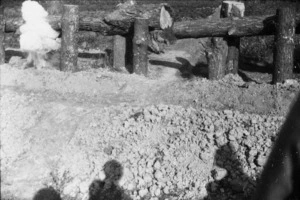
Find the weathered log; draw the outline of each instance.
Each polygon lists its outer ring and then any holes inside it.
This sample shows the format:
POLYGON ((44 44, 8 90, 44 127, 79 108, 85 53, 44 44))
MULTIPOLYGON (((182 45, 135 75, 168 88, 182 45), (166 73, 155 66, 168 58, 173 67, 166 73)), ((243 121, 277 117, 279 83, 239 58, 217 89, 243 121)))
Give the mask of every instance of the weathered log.
MULTIPOLYGON (((173 30, 177 38, 196 38, 216 36, 224 37, 225 36, 245 36, 268 35, 274 35, 275 31, 275 21, 276 17, 270 15, 268 16, 255 16, 240 18, 224 18, 216 20, 213 19, 209 20, 205 19, 201 19, 190 21, 175 22, 173 30)), ((300 14, 296 14, 296 23, 299 28, 300 25, 300 14)))
MULTIPOLYGON (((227 42, 228 48, 228 54, 226 64, 226 74, 230 73, 237 74, 238 72, 239 58, 239 54, 240 38, 238 37, 229 37, 231 36, 224 38, 227 42)), ((232 1, 222 1, 221 17, 225 18, 230 17, 244 17, 245 7, 244 3, 240 2, 232 1)))
MULTIPOLYGON (((166 7, 168 11, 169 10, 173 12, 171 7, 167 4, 150 4, 146 5, 138 5, 126 6, 122 5, 118 7, 112 12, 105 11, 89 12, 80 12, 79 30, 82 30, 99 32, 104 35, 123 35, 128 34, 133 25, 135 18, 141 17, 142 18, 147 18, 149 21, 149 26, 152 28, 160 29, 159 18, 160 20, 160 12, 162 7, 166 7)), ((21 16, 17 17, 13 17, 6 19, 6 25, 5 32, 15 32, 23 23, 21 16)), ((61 15, 49 15, 48 20, 52 27, 56 30, 61 30, 61 15)), ((15 12, 19 12, 17 8, 15 12)), ((173 15, 173 13, 170 14, 173 15)))
POLYGON ((126 38, 122 36, 118 35, 116 35, 114 36, 113 49, 113 68, 118 71, 126 71, 125 65, 125 61, 126 45, 126 38))
POLYGON ((135 20, 134 27, 133 50, 133 72, 137 74, 142 74, 146 76, 147 76, 148 72, 148 36, 149 32, 148 27, 148 20, 143 18, 138 18, 135 20))
POLYGON ((206 51, 206 54, 208 62, 208 79, 213 80, 217 80, 224 77, 225 73, 226 59, 227 57, 228 47, 226 43, 223 39, 223 38, 218 37, 214 37, 210 40, 212 40, 211 44, 211 48, 206 51))
POLYGON ((78 52, 77 39, 78 41, 77 35, 79 23, 78 6, 74 5, 65 5, 63 6, 62 27, 62 31, 61 52, 61 58, 60 69, 63 71, 70 71, 74 72, 77 71, 77 64, 78 52))
POLYGON ((292 78, 293 73, 294 59, 294 51, 295 45, 294 41, 295 35, 295 8, 290 7, 286 7, 277 10, 278 23, 277 26, 277 31, 275 35, 275 40, 274 59, 274 64, 273 83, 283 82, 285 80, 292 78))
MULTIPOLYGON (((228 51, 227 53, 228 47, 227 43, 225 39, 221 37, 213 37, 215 38, 210 38, 211 40, 211 46, 206 51, 206 56, 208 64, 208 78, 211 80, 217 80, 223 78, 226 72, 226 61, 228 53, 228 51)), ((209 16, 209 19, 220 19, 221 17, 221 6, 215 9, 213 15, 209 16)))
MULTIPOLYGON (((175 22, 173 30, 177 38, 196 38, 216 36, 224 37, 229 35, 234 36, 244 36, 267 35, 275 35, 275 16, 268 15, 266 16, 253 16, 241 18, 228 18, 213 20, 201 19, 189 21, 175 22)), ((120 19, 113 17, 111 13, 99 12, 88 13, 84 12, 80 12, 79 30, 83 30, 99 32, 104 35, 123 35, 129 33, 130 30, 128 28, 130 23, 133 23, 134 18, 141 17, 138 15, 148 16, 150 20, 149 23, 150 28, 155 29, 160 29, 158 14, 158 12, 162 6, 166 6, 171 7, 166 4, 153 4, 151 5, 144 5, 139 8, 135 7, 141 12, 135 11, 131 14, 129 10, 126 12, 120 13, 120 19), (151 12, 151 8, 157 6, 156 12, 151 12), (149 12, 143 12, 143 7, 149 8, 149 12), (158 17, 151 17, 151 14, 158 17)), ((17 17, 5 18, 5 32, 15 32, 23 23, 22 17, 17 17)), ((49 16, 49 21, 53 28, 57 30, 61 29, 61 23, 60 25, 61 16, 49 16)), ((299 28, 297 33, 300 33, 300 14, 296 14, 296 24, 299 28)))
POLYGON ((0 64, 4 64, 5 62, 5 54, 4 41, 5 37, 4 28, 4 12, 3 12, 4 10, 2 6, 0 6, 0 64))
POLYGON ((167 4, 139 4, 129 5, 128 7, 127 3, 123 3, 119 8, 112 12, 106 15, 104 18, 105 23, 114 27, 119 27, 125 32, 123 33, 128 33, 134 22, 136 18, 143 18, 148 19, 149 28, 150 27, 160 28, 160 14, 162 7, 166 7, 164 8, 169 11, 171 16, 174 14, 172 8, 167 4))

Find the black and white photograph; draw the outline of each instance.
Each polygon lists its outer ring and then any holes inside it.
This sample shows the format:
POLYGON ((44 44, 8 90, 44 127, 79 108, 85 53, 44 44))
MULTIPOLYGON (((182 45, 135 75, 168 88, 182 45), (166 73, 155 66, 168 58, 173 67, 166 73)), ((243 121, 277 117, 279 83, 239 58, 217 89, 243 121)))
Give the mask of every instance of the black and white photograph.
POLYGON ((0 0, 0 176, 1 200, 300 200, 300 0, 0 0))

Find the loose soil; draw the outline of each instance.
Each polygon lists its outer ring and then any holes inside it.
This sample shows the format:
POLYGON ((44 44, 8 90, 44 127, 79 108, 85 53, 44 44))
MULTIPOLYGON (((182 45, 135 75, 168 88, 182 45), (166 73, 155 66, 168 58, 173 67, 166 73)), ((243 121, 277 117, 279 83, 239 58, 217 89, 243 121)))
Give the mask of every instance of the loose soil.
MULTIPOLYGON (((52 68, 40 70, 32 69, 19 69, 25 61, 22 57, 12 57, 9 63, 0 66, 1 72, 1 195, 3 199, 31 199, 38 190, 50 186, 57 190, 64 199, 88 199, 89 186, 95 180, 105 180, 103 165, 113 159, 123 167, 123 175, 118 184, 118 188, 122 191, 124 199, 248 199, 255 188, 255 182, 262 169, 277 133, 292 102, 299 90, 299 77, 283 84, 270 85, 271 74, 242 70, 240 75, 229 75, 218 81, 210 81, 206 79, 207 69, 203 48, 200 44, 202 40, 180 40, 161 55, 151 54, 149 58, 149 77, 111 71, 103 68, 94 69, 96 60, 80 58, 79 65, 84 71, 73 73, 64 73, 52 68)), ((117 173, 114 168, 110 173, 117 173)))

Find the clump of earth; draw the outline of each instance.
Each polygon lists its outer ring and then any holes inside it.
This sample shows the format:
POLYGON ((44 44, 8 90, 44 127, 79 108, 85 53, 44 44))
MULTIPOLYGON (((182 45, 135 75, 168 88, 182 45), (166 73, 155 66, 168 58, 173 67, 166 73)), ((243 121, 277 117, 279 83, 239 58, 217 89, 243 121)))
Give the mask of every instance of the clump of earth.
POLYGON ((270 85, 271 75, 258 72, 242 72, 253 81, 246 81, 238 75, 228 75, 216 82, 205 79, 205 62, 203 49, 191 48, 192 44, 198 44, 199 40, 182 40, 163 54, 149 56, 149 77, 111 71, 103 68, 92 68, 96 61, 92 59, 79 58, 78 65, 86 70, 73 73, 65 73, 52 68, 39 70, 33 68, 19 69, 26 60, 21 57, 12 57, 9 63, 0 66, 1 72, 1 199, 32 199, 38 190, 52 186, 65 199, 88 199, 89 188, 92 182, 107 180, 108 173, 115 173, 118 169, 122 175, 116 183, 126 199, 164 200, 183 199, 187 200, 206 199, 250 199, 258 178, 290 106, 300 87, 298 79, 288 80, 284 84, 270 85), (106 170, 104 166, 113 160, 119 163, 122 168, 106 170))

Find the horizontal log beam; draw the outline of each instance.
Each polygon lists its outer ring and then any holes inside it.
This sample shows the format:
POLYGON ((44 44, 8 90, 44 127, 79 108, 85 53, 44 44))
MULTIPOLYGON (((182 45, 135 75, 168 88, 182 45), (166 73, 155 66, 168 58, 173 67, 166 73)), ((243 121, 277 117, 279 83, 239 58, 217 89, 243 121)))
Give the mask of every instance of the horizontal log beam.
MULTIPOLYGON (((175 22, 173 30, 176 37, 179 38, 195 38, 215 36, 222 37, 230 35, 231 36, 244 36, 267 35, 274 35, 275 31, 276 17, 274 16, 249 16, 251 17, 237 18, 230 18, 212 19, 210 20, 206 19, 202 19, 190 21, 175 22)), ((296 19, 297 33, 300 33, 300 14, 297 14, 296 19)))
MULTIPOLYGON (((160 4, 135 5, 131 6, 118 6, 115 10, 111 11, 81 12, 80 13, 79 30, 99 32, 104 35, 122 35, 127 34, 130 30, 136 18, 147 18, 149 21, 149 26, 159 28, 159 23, 160 11, 163 6, 167 7, 171 10, 173 9, 167 4, 164 3, 160 4)), ((21 15, 16 17, 6 17, 5 22, 5 32, 14 32, 24 23, 21 15)), ((61 30, 61 16, 55 15, 49 15, 48 20, 54 30, 61 30)), ((16 13, 19 13, 18 9, 16 7, 16 13)), ((12 10, 9 11, 12 12, 12 10)))
MULTIPOLYGON (((177 38, 195 38, 217 36, 223 37, 228 35, 237 36, 273 35, 275 32, 275 16, 269 16, 253 16, 241 18, 206 19, 202 19, 187 21, 175 22, 173 30, 177 38)), ((166 4, 153 4, 151 5, 139 5, 134 8, 131 8, 125 11, 123 17, 121 17, 122 11, 119 10, 107 13, 102 12, 98 15, 89 13, 88 12, 80 13, 79 30, 99 32, 104 35, 124 35, 128 33, 133 24, 135 18, 140 17, 149 16, 149 24, 150 28, 159 29, 159 13, 157 13, 160 9, 162 5, 168 5, 166 4)), ((5 32, 15 32, 23 23, 22 17, 17 17, 13 18, 5 18, 5 32)), ((61 16, 49 16, 49 21, 52 27, 56 30, 61 30, 61 16)), ((296 14, 296 22, 297 28, 295 33, 300 34, 300 14, 296 14)))
MULTIPOLYGON (((124 30, 120 27, 115 27, 104 22, 104 18, 100 16, 101 17, 92 17, 87 16, 83 17, 80 17, 79 24, 79 30, 84 31, 90 31, 99 32, 104 35, 122 35, 127 33, 129 31, 125 30, 124 30)), ((24 23, 22 17, 17 17, 13 18, 6 18, 5 23, 5 32, 16 32, 20 26, 24 23)), ((49 15, 48 20, 53 29, 60 31, 61 29, 61 16, 50 16, 49 15)))

